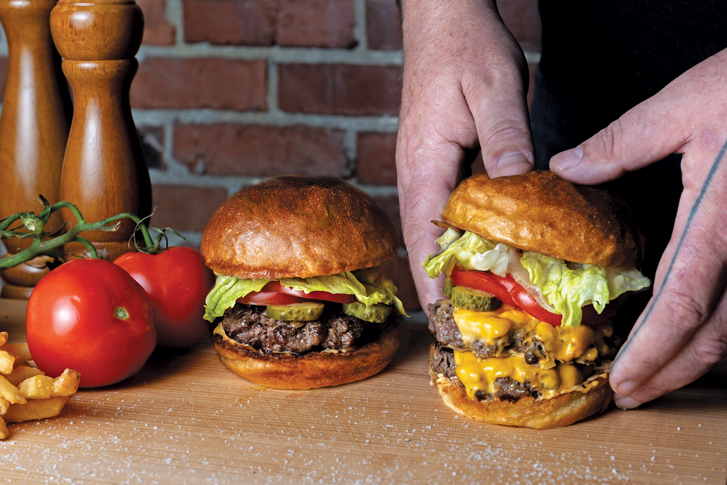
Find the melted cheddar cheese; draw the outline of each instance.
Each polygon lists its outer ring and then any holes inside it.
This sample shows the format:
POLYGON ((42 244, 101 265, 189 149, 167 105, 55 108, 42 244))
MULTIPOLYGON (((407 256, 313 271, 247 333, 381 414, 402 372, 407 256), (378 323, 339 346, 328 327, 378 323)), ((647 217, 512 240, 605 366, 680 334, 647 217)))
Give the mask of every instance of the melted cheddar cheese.
POLYGON ((469 397, 475 400, 477 391, 482 390, 489 394, 495 394, 495 379, 508 377, 520 383, 527 383, 541 393, 541 397, 546 399, 571 390, 584 381, 581 371, 574 365, 561 363, 550 369, 546 369, 528 364, 522 356, 499 357, 484 359, 477 358, 472 352, 454 350, 457 377, 464 386, 469 397))
POLYGON ((453 318, 460 332, 463 342, 471 345, 475 341, 482 341, 485 346, 494 346, 497 350, 495 356, 504 356, 511 340, 536 343, 543 349, 546 357, 540 361, 540 367, 553 368, 557 362, 570 362, 576 360, 580 363, 594 362, 600 355, 606 355, 611 351, 602 338, 612 336, 613 330, 610 324, 601 324, 596 329, 583 325, 572 327, 556 327, 538 320, 526 313, 504 303, 498 310, 483 312, 455 308, 453 318))
POLYGON ((457 377, 465 387, 469 397, 475 399, 478 390, 494 395, 496 378, 510 378, 522 384, 526 383, 541 393, 541 398, 546 399, 565 393, 588 387, 590 380, 584 384, 583 374, 576 364, 592 364, 601 356, 610 357, 616 351, 607 345, 603 338, 613 337, 613 329, 609 322, 593 327, 582 325, 574 327, 558 327, 539 321, 525 312, 504 304, 498 310, 488 312, 472 311, 456 308, 452 315, 464 342, 471 345, 476 341, 482 341, 486 346, 494 345, 497 349, 496 357, 480 358, 470 351, 454 350, 457 377), (524 343, 524 349, 536 344, 546 354, 537 365, 528 364, 523 355, 507 349, 513 341, 524 343))

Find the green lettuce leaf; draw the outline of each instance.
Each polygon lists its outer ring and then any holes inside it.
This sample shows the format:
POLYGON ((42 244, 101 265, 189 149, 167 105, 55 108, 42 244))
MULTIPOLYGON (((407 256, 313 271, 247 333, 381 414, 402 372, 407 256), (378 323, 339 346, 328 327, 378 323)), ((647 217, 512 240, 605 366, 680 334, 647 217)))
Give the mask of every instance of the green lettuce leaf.
POLYGON ((562 326, 571 327, 579 325, 582 319, 582 307, 592 303, 598 314, 602 312, 608 302, 629 291, 637 291, 650 286, 650 281, 634 268, 617 268, 594 265, 575 265, 569 268, 564 260, 553 258, 532 252, 524 252, 520 262, 529 273, 531 282, 540 288, 547 302, 563 317, 562 326))
POLYGON ((439 274, 445 273, 448 277, 456 263, 468 270, 490 271, 501 276, 505 275, 507 270, 509 246, 501 243, 495 243, 467 231, 460 236, 458 232, 450 228, 436 241, 441 246, 441 251, 434 256, 430 255, 422 265, 431 278, 436 278, 439 274))
POLYGON ((216 318, 224 315, 225 310, 234 306, 236 300, 252 292, 260 291, 269 281, 262 279, 258 280, 240 279, 234 276, 228 276, 218 275, 216 281, 215 285, 206 298, 205 303, 205 311, 204 318, 212 323, 216 318))
MULTIPOLYGON (((578 326, 582 319, 581 307, 592 304, 600 314, 609 301, 629 291, 637 291, 650 286, 650 281, 634 268, 606 267, 595 265, 568 264, 564 261, 532 252, 524 252, 519 261, 529 274, 530 283, 538 287, 549 305, 559 314, 563 316, 563 326, 578 326)), ((492 242, 469 232, 462 234, 451 228, 435 241, 441 246, 440 252, 433 256, 429 256, 422 265, 431 278, 436 278, 439 274, 444 273, 449 276, 455 264, 469 270, 490 271, 502 277, 508 272, 508 252, 516 250, 505 244, 492 242)))
MULTIPOLYGON (((331 275, 308 278, 284 278, 279 280, 283 286, 308 293, 315 291, 322 291, 339 294, 350 294, 355 296, 358 301, 368 306, 380 303, 396 307, 400 314, 407 315, 401 302, 395 295, 397 290, 394 284, 386 277, 366 270, 359 270, 354 272, 347 272, 331 275)), ((252 292, 259 291, 271 280, 260 279, 252 280, 239 279, 233 276, 218 276, 215 286, 208 295, 206 301, 204 318, 211 322, 224 314, 225 310, 234 306, 236 300, 243 297, 252 292)))

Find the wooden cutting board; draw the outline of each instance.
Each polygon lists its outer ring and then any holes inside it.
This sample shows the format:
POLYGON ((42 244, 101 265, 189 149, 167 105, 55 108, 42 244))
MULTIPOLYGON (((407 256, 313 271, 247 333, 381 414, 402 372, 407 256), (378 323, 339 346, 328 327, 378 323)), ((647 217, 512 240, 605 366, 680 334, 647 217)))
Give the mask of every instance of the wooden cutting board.
MULTIPOLYGON (((665 484, 723 484, 727 482, 727 368, 721 365, 694 384, 633 411, 611 410, 601 417, 561 429, 539 431, 481 424, 457 416, 445 407, 427 378, 428 346, 434 340, 424 325, 410 323, 395 361, 381 374, 356 384, 311 391, 278 391, 251 384, 228 371, 218 358, 209 337, 185 352, 155 352, 140 374, 114 387, 81 391, 70 400, 61 416, 48 420, 10 425, 11 437, 0 444, 0 481, 18 482, 129 483, 481 483, 584 484, 610 482, 665 484)), ((8 331, 14 342, 23 340, 25 303, 0 299, 0 330, 8 331)))

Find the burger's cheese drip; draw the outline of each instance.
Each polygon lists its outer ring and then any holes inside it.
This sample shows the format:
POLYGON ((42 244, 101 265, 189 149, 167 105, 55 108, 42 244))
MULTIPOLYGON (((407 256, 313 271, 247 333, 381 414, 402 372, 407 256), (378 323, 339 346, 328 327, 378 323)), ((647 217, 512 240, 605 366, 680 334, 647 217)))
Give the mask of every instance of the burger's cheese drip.
POLYGON ((539 322, 528 314, 504 303, 497 311, 473 311, 457 308, 453 311, 453 318, 458 327, 463 341, 470 345, 475 341, 481 341, 487 346, 494 345, 497 349, 497 355, 501 354, 510 342, 512 336, 531 332, 539 322))
POLYGON ((532 337, 541 342, 547 352, 548 359, 566 362, 571 361, 580 357, 589 350, 596 340, 596 332, 590 327, 584 325, 580 325, 575 327, 556 327, 545 323, 541 323, 537 325, 532 337))
POLYGON ((456 375, 465 388, 469 397, 475 400, 477 391, 481 390, 489 394, 495 394, 495 379, 500 378, 510 378, 520 383, 527 383, 541 393, 541 398, 547 399, 572 390, 583 382, 583 376, 577 366, 569 364, 557 364, 554 368, 546 369, 528 364, 522 356, 515 355, 507 357, 499 357, 484 359, 477 358, 474 354, 468 351, 455 351, 456 375))
POLYGON ((453 318, 459 329, 464 342, 471 345, 475 341, 481 341, 487 346, 495 346, 497 350, 496 355, 500 356, 513 339, 517 341, 521 339, 537 342, 545 350, 546 358, 541 360, 540 367, 551 368, 558 362, 569 362, 579 358, 579 363, 593 362, 599 355, 606 355, 610 350, 602 338, 612 336, 613 330, 610 324, 601 324, 595 330, 591 327, 583 325, 572 327, 558 327, 539 321, 528 314, 509 305, 503 304, 497 311, 473 311, 455 308, 453 318))

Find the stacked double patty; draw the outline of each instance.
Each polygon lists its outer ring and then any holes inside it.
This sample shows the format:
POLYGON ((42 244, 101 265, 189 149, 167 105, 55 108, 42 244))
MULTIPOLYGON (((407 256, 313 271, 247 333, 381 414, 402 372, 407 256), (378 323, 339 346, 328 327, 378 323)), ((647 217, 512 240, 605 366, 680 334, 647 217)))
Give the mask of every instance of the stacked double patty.
MULTIPOLYGON (((463 386, 456 374, 455 351, 470 352, 480 359, 497 358, 512 356, 522 356, 527 364, 538 367, 543 360, 554 365, 556 360, 544 342, 525 328, 513 328, 505 335, 492 341, 464 339, 454 317, 455 307, 450 299, 437 301, 428 305, 429 316, 429 329, 438 340, 431 349, 430 369, 436 376, 445 376, 458 386, 463 386)), ((596 329, 584 331, 594 340, 594 346, 576 353, 568 363, 576 366, 584 380, 594 375, 604 372, 615 354, 620 341, 613 333, 613 327, 608 323, 602 323, 596 329), (591 349, 596 349, 597 355, 592 359, 586 359, 584 354, 591 349)), ((529 382, 519 382, 509 377, 498 377, 494 382, 494 394, 478 389, 474 394, 475 398, 482 401, 503 400, 515 402, 524 397, 541 398, 541 392, 529 382)), ((501 302, 497 301, 494 306, 504 309, 501 302)))

